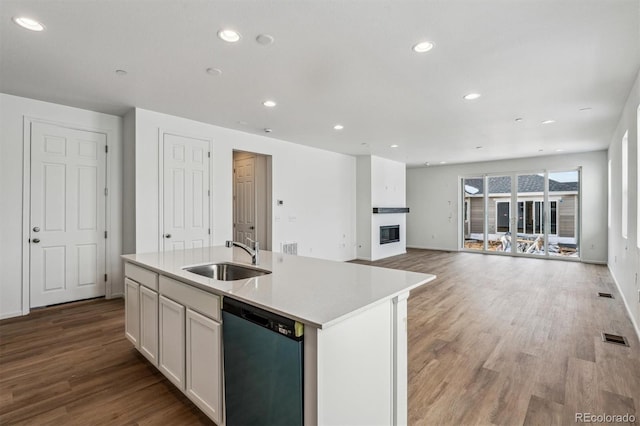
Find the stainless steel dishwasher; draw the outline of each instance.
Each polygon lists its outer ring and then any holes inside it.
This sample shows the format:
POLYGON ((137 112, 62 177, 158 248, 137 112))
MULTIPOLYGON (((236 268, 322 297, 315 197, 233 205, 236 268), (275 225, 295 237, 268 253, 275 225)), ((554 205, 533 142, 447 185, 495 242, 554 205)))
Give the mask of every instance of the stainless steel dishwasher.
POLYGON ((236 300, 225 297, 223 301, 223 335, 226 426, 277 426, 303 425, 303 325, 291 319, 283 317, 236 300))

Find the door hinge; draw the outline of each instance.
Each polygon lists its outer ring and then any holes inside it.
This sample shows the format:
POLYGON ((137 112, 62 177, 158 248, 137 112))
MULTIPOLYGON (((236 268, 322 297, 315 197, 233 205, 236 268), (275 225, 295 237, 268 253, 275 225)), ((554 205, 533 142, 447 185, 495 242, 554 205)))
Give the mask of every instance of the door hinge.
POLYGON ((206 191, 208 192, 208 196, 210 196, 210 190, 206 191))
POLYGON ((108 277, 107 274, 104 274, 104 281, 106 282, 108 277))
POLYGON ((104 231, 104 238, 107 239, 107 235, 108 235, 107 231, 104 231))
POLYGON ((108 196, 108 188, 104 188, 104 195, 107 196, 108 196))
POLYGON ((208 158, 211 158, 211 152, 208 152, 208 158))
POLYGON ((108 147, 108 145, 105 145, 105 153, 108 153, 109 152, 108 147))
POLYGON ((211 230, 209 227, 208 232, 209 236, 211 234, 211 230))

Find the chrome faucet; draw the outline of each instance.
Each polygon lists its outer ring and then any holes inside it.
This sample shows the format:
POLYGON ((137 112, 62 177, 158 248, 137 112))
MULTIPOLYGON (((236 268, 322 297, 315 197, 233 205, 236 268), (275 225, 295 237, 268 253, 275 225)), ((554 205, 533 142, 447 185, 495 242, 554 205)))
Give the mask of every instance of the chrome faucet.
POLYGON ((259 242, 255 241, 250 238, 246 238, 253 244, 253 248, 250 247, 242 243, 229 240, 226 241, 225 246, 228 248, 235 246, 240 248, 247 252, 252 258, 252 265, 259 265, 259 242))

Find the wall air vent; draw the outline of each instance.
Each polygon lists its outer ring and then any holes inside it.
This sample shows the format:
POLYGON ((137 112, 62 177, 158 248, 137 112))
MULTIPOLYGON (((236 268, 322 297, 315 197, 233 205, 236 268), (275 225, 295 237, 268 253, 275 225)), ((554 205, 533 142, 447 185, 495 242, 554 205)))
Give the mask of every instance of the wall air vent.
POLYGON ((613 299, 615 297, 610 293, 602 292, 598 292, 598 296, 604 298, 609 298, 613 299))

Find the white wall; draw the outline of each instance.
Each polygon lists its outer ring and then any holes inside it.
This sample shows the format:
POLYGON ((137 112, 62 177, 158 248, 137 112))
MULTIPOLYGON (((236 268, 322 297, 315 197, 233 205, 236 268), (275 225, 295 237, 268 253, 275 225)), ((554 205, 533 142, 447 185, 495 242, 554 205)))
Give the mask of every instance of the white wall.
POLYGON ((158 177, 159 135, 163 130, 186 136, 213 140, 212 160, 213 184, 212 196, 214 200, 212 233, 214 245, 220 245, 232 237, 232 180, 233 150, 253 152, 272 156, 273 208, 272 230, 274 251, 278 251, 281 242, 298 242, 298 254, 302 255, 342 261, 355 258, 355 200, 356 176, 355 157, 317 149, 142 109, 135 110, 135 212, 124 213, 135 216, 135 250, 139 253, 159 250, 159 236, 161 231, 158 219, 159 182, 158 177), (275 206, 276 200, 284 200, 284 206, 275 206))
POLYGON ((609 246, 608 261, 609 268, 622 294, 639 337, 640 337, 640 286, 638 277, 640 266, 640 250, 637 238, 639 225, 637 220, 638 196, 639 189, 638 184, 638 107, 640 103, 640 74, 636 80, 628 98, 620 120, 612 138, 608 153, 608 158, 612 165, 611 186, 611 226, 608 237, 609 246), (628 164, 629 178, 628 195, 628 239, 623 238, 621 230, 622 219, 621 170, 621 144, 623 136, 628 130, 628 164))
POLYGON ((368 260, 375 260, 406 253, 406 214, 395 213, 389 214, 372 214, 373 207, 406 207, 406 164, 374 156, 359 156, 357 160, 357 230, 358 258, 368 260), (400 225, 400 241, 381 245, 379 241, 380 226, 388 225, 400 225))
MULTIPOLYGON (((372 156, 371 161, 371 195, 372 207, 406 207, 406 164, 399 162, 372 156)), ((390 214, 373 214, 371 222, 372 242, 371 258, 375 260, 406 253, 406 214, 398 213, 390 214), (380 232, 380 226, 400 225, 400 242, 379 245, 380 232)))
POLYGON ((110 192, 108 203, 109 212, 107 225, 111 235, 107 243, 108 272, 110 279, 111 288, 107 290, 107 295, 115 296, 122 293, 122 274, 119 256, 121 252, 121 232, 122 154, 121 147, 122 119, 118 117, 0 93, 0 197, 1 201, 0 212, 0 319, 28 313, 28 289, 23 289, 23 249, 26 242, 23 238, 23 154, 24 144, 31 142, 24 139, 23 125, 26 118, 92 130, 99 130, 107 133, 110 152, 108 159, 109 188, 110 192))
POLYGON ((371 198, 372 194, 371 187, 371 156, 357 156, 357 191, 356 195, 357 217, 357 258, 371 261, 372 224, 372 207, 371 198))
POLYGON ((469 175, 498 172, 534 171, 544 169, 555 170, 572 169, 582 166, 582 210, 581 254, 583 261, 605 263, 607 259, 607 163, 605 151, 578 154, 550 156, 521 159, 407 169, 407 200, 411 210, 407 220, 408 229, 407 246, 442 250, 458 250, 460 225, 459 217, 460 177, 469 175))

